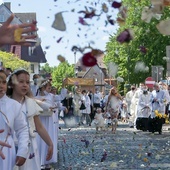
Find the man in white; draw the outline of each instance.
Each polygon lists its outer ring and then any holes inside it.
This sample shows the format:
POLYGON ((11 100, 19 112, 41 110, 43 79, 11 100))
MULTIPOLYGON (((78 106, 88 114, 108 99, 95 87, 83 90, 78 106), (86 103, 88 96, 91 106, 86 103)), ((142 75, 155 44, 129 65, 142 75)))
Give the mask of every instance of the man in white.
POLYGON ((136 128, 136 126, 137 112, 138 112, 137 107, 139 100, 140 95, 143 93, 144 83, 140 83, 139 86, 140 87, 136 90, 131 102, 132 103, 133 113, 130 114, 132 114, 130 118, 130 119, 133 124, 133 125, 129 127, 133 127, 136 128))
MULTIPOLYGON (((135 93, 136 87, 132 85, 131 88, 131 90, 127 92, 125 97, 127 105, 127 112, 130 116, 131 115, 134 113, 131 114, 132 111, 133 113, 133 108, 131 107, 132 105, 131 106, 131 101, 135 93)), ((133 124, 131 123, 129 123, 129 126, 133 126, 133 124)))
POLYGON ((162 125, 163 123, 161 119, 157 119, 161 121, 155 121, 154 124, 154 126, 151 120, 156 117, 155 112, 157 109, 158 113, 163 114, 165 113, 166 97, 165 92, 162 90, 160 88, 158 83, 155 83, 154 86, 154 90, 152 92, 151 99, 152 105, 151 107, 152 109, 150 122, 148 126, 149 127, 149 131, 154 132, 158 131, 160 135, 162 132, 162 125))

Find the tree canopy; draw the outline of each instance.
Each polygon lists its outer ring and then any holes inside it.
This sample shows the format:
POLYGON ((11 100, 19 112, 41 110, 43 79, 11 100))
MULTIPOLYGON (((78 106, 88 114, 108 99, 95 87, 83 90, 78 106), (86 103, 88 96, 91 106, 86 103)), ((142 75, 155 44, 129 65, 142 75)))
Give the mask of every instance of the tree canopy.
POLYGON ((52 74, 53 86, 58 87, 58 89, 60 89, 62 85, 63 79, 67 77, 74 77, 75 74, 74 65, 71 65, 67 62, 63 62, 61 63, 56 67, 53 68, 52 74))
POLYGON ((3 64, 3 67, 7 68, 11 68, 13 70, 20 68, 24 68, 28 70, 30 65, 30 62, 29 62, 22 60, 17 56, 12 53, 8 53, 6 52, 0 51, 0 59, 3 64))
MULTIPOLYGON (((124 25, 120 25, 118 30, 115 35, 111 35, 109 41, 106 46, 106 55, 104 59, 106 63, 113 62, 118 64, 118 69, 117 76, 123 77, 126 83, 137 84, 144 81, 146 77, 151 76, 151 66, 156 65, 161 65, 165 68, 164 75, 166 71, 166 61, 162 59, 166 54, 166 47, 170 41, 170 36, 165 36, 159 33, 156 27, 156 25, 161 21, 154 18, 152 18, 150 23, 147 23, 141 20, 141 15, 143 7, 152 5, 148 0, 138 0, 140 1, 132 0, 122 0, 122 4, 127 7, 127 17, 124 25), (134 39, 128 43, 119 43, 116 39, 119 34, 126 29, 132 29, 134 32, 134 39), (142 61, 149 70, 141 70, 137 72, 135 70, 136 62, 142 61), (146 54, 140 50, 140 47, 144 47, 146 50, 146 54)), ((167 19, 170 11, 166 6, 161 17, 161 20, 167 19)))

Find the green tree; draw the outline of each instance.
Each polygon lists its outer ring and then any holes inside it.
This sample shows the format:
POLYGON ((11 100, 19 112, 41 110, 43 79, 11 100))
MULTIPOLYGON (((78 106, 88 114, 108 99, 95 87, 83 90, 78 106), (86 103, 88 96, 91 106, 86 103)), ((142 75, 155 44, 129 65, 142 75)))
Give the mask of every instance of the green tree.
POLYGON ((65 79, 63 78, 70 77, 74 77, 74 65, 71 65, 67 62, 63 62, 59 64, 57 68, 56 66, 53 70, 52 74, 53 86, 58 87, 59 91, 61 89, 63 80, 65 79))
POLYGON ((0 59, 3 63, 3 67, 7 68, 11 68, 13 70, 20 68, 24 68, 28 70, 30 66, 30 62, 29 62, 22 60, 12 53, 9 53, 0 51, 0 59))
POLYGON ((46 62, 44 66, 41 66, 41 70, 45 73, 52 73, 53 69, 53 67, 49 67, 51 66, 47 63, 46 62))
MULTIPOLYGON (((117 75, 123 77, 126 83, 137 84, 144 81, 146 77, 151 76, 151 65, 161 65, 165 68, 164 75, 166 71, 166 63, 163 57, 166 56, 166 47, 170 41, 170 37, 160 34, 156 27, 156 25, 161 21, 154 18, 152 18, 151 22, 147 23, 141 20, 141 16, 142 10, 144 6, 150 6, 150 1, 146 0, 142 0, 138 1, 134 0, 122 0, 123 6, 126 6, 128 10, 126 21, 124 25, 120 26, 116 34, 111 36, 110 37, 109 41, 106 46, 106 50, 107 52, 105 58, 105 62, 108 63, 111 61, 116 63, 119 67, 117 75), (134 38, 131 42, 122 44, 116 41, 117 36, 125 29, 132 29, 134 32, 134 38), (135 66, 137 61, 141 61, 145 63, 145 65, 149 67, 149 72, 143 71, 143 70, 139 72, 135 72, 135 66), (140 46, 144 46, 147 50, 146 54, 142 53, 139 49, 140 46)), ((169 14, 169 8, 165 7, 161 20, 166 19, 169 14)))

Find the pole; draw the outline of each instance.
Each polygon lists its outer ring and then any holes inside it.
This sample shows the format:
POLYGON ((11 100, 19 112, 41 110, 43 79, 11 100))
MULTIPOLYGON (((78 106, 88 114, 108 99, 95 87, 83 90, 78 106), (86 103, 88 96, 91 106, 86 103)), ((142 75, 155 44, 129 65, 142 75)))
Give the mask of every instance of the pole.
POLYGON ((74 53, 74 65, 75 63, 74 67, 74 71, 75 77, 77 77, 76 73, 77 75, 76 70, 76 54, 77 50, 75 50, 74 53))
POLYGON ((102 81, 103 77, 101 68, 100 67, 101 77, 101 93, 102 91, 102 81))
POLYGON ((158 67, 156 65, 156 68, 157 72, 156 70, 157 76, 157 81, 158 83, 158 78, 159 74, 158 71, 158 67))
POLYGON ((130 66, 129 61, 129 54, 128 52, 127 61, 127 66, 128 78, 128 85, 129 83, 129 70, 130 72, 129 68, 129 64, 130 66))

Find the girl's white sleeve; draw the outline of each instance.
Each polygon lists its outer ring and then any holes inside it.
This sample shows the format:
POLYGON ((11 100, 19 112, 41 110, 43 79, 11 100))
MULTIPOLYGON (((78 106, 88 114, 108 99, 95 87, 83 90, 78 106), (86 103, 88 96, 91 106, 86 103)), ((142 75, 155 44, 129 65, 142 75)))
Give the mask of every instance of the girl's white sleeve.
POLYGON ((29 138, 29 134, 26 120, 25 119, 23 113, 21 113, 21 106, 16 103, 14 108, 12 109, 15 109, 16 113, 17 113, 16 116, 14 123, 14 129, 16 133, 16 136, 18 140, 18 149, 17 156, 21 156, 22 157, 27 158, 29 143, 30 143, 29 138))

